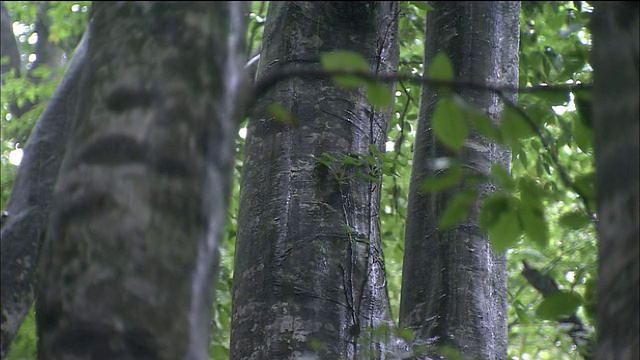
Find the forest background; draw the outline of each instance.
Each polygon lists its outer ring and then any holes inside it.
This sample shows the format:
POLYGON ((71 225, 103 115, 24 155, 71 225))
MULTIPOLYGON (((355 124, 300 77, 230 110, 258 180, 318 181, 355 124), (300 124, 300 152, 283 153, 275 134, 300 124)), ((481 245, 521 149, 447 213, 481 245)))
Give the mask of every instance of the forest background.
MULTIPOLYGON (((544 207, 543 217, 536 220, 536 230, 525 226, 509 239, 498 235, 493 245, 507 251, 508 353, 509 359, 576 359, 584 357, 579 343, 568 330, 576 324, 559 322, 559 318, 574 314, 583 327, 586 339, 594 337, 594 307, 597 249, 593 212, 595 208, 593 147, 587 97, 580 98, 567 87, 590 83, 592 74, 589 58, 592 43, 589 22, 593 8, 585 1, 553 2, 522 2, 520 17, 519 72, 519 87, 556 86, 566 90, 526 92, 519 93, 518 103, 535 121, 537 132, 526 124, 516 130, 517 140, 512 143, 511 170, 509 174, 496 171, 494 179, 516 191, 518 184, 531 180, 537 184, 544 207), (547 301, 532 279, 536 277, 553 280, 566 296, 547 301), (565 173, 572 181, 567 183, 560 173, 565 173)), ((4 208, 13 184, 13 178, 32 129, 53 93, 86 27, 90 2, 40 2, 4 1, 2 5, 2 133, 1 146, 2 186, 0 207, 4 208), (19 67, 13 70, 7 56, 12 53, 15 46, 19 54, 19 67)), ((383 172, 380 222, 388 291, 394 317, 398 315, 402 269, 404 229, 412 154, 418 110, 419 84, 409 81, 397 81, 394 106, 383 162, 387 170, 383 172)), ((243 122, 237 135, 233 185, 224 238, 220 244, 220 268, 213 311, 213 327, 210 349, 211 359, 226 359, 229 355, 229 333, 231 310, 231 289, 239 184, 246 127, 243 122)), ((410 1, 399 3, 399 60, 398 73, 412 75, 423 74, 423 42, 426 2, 410 1)), ((260 49, 264 24, 268 15, 266 2, 252 2, 247 34, 247 64, 251 65, 260 49)), ((36 341, 34 318, 31 310, 16 335, 7 359, 35 359, 36 341)), ((445 179, 430 185, 435 189, 452 185, 457 179, 445 179)), ((455 211, 449 215, 455 220, 461 215, 455 211)))

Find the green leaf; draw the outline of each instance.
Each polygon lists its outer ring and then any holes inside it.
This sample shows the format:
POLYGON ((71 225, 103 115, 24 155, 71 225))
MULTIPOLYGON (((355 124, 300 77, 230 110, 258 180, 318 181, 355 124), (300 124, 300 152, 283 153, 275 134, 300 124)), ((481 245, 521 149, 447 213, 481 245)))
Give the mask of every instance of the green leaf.
POLYGON ((521 234, 522 230, 517 214, 512 211, 505 211, 500 214, 496 223, 489 228, 489 240, 495 252, 499 252, 503 251, 513 246, 516 242, 521 234))
POLYGON ((331 76, 331 79, 337 86, 349 89, 350 88, 357 88, 365 84, 365 80, 359 76, 341 75, 331 76))
POLYGON ((437 345, 433 346, 434 353, 439 354, 439 357, 444 359, 451 360, 465 360, 466 358, 461 352, 450 345, 437 345))
POLYGON ((467 208, 472 201, 476 199, 477 195, 476 191, 458 191, 452 198, 443 212, 438 224, 439 228, 443 230, 450 228, 462 221, 466 220, 468 215, 467 208))
POLYGON ((377 158, 379 158, 383 156, 383 154, 378 150, 374 144, 369 144, 368 149, 371 154, 377 158))
POLYGON ((485 198, 482 202, 479 218, 479 225, 481 229, 489 232, 489 240, 495 251, 501 251, 513 245, 521 234, 522 230, 516 211, 520 206, 518 198, 502 193, 495 193, 485 198))
POLYGON ((497 223, 499 217, 502 213, 510 210, 511 204, 510 197, 504 194, 496 193, 487 197, 483 200, 479 217, 479 226, 486 231, 492 226, 497 223))
POLYGON ((569 96, 569 92, 565 90, 555 90, 548 89, 550 90, 544 90, 537 92, 537 96, 547 104, 545 105, 554 106, 558 106, 567 104, 570 100, 569 96))
MULTIPOLYGON (((356 52, 347 50, 339 50, 321 54, 320 59, 320 66, 326 71, 336 71, 359 72, 366 73, 369 69, 368 62, 361 55, 356 52)), ((345 75, 341 75, 339 76, 333 76, 332 80, 339 86, 350 88, 351 87, 357 87, 362 85, 366 82, 362 77, 345 75)))
POLYGON ((536 134, 531 127, 519 112, 507 106, 502 113, 500 118, 499 127, 504 139, 510 140, 511 144, 515 144, 519 139, 533 136, 536 134))
MULTIPOLYGON (((453 67, 449 59, 445 53, 440 50, 434 57, 427 69, 427 75, 430 80, 441 81, 449 81, 453 80, 454 76, 454 72, 453 67)), ((450 87, 441 85, 434 85, 435 88, 441 91, 446 91, 450 87)))
POLYGON ((511 177, 505 168, 499 164, 495 163, 491 165, 491 178, 496 185, 502 189, 508 191, 513 189, 514 185, 513 181, 511 177))
POLYGON ((359 156, 362 160, 363 158, 367 164, 371 166, 375 166, 376 164, 376 159, 374 156, 367 154, 359 154, 359 156))
POLYGON ((551 106, 543 102, 538 102, 528 106, 524 109, 531 119, 538 127, 542 127, 546 124, 550 123, 554 121, 556 115, 551 106))
POLYGON ((405 341, 409 341, 413 339, 414 338, 414 334, 412 330, 408 328, 394 328, 394 332, 396 336, 405 340, 405 341))
POLYGON ((425 11, 430 11, 435 9, 431 6, 425 1, 410 1, 411 4, 415 6, 419 9, 425 11))
POLYGON ((365 237, 356 237, 355 240, 357 242, 364 243, 362 244, 370 245, 370 240, 365 237))
POLYGON ((578 230, 583 228, 590 223, 590 218, 585 214, 579 211, 574 211, 561 215, 558 221, 560 225, 566 228, 573 230, 578 230))
POLYGON ((356 177, 362 178, 375 183, 380 184, 381 182, 381 180, 371 175, 364 173, 358 171, 357 173, 356 171, 356 177))
POLYGON ((314 156, 312 155, 313 160, 327 167, 329 167, 334 163, 338 160, 337 159, 331 155, 325 152, 324 152, 319 156, 314 156))
POLYGON ((390 90, 385 84, 371 81, 369 81, 365 86, 365 95, 370 104, 377 108, 384 108, 388 107, 392 105, 394 101, 394 97, 390 90))
POLYGON ((361 161, 358 159, 352 156, 348 155, 344 155, 341 159, 340 162, 345 165, 349 165, 358 166, 362 165, 361 161))
POLYGON ((267 114, 275 118, 279 122, 285 124, 292 124, 296 125, 298 123, 296 118, 286 109, 282 105, 274 103, 271 103, 266 106, 265 110, 267 114))
POLYGON ((423 192, 437 192, 441 191, 458 183, 462 176, 462 166, 458 163, 454 163, 448 168, 442 171, 437 172, 435 176, 430 176, 420 182, 419 190, 423 192))
POLYGON ((591 173, 581 175, 577 177, 574 181, 574 186, 581 191, 582 195, 586 196, 586 199, 590 206, 593 206, 595 199, 595 192, 594 185, 595 173, 591 172, 591 173))
POLYGON ((586 90, 579 90, 574 92, 574 98, 577 111, 579 115, 584 126, 592 129, 591 108, 591 93, 586 90))
POLYGON ((516 314, 517 317, 521 324, 526 324, 530 323, 530 320, 528 315, 526 311, 526 307, 518 300, 515 300, 513 306, 515 310, 516 314))
POLYGON ((565 318, 574 314, 579 306, 582 304, 582 298, 575 292, 560 291, 543 299, 543 300, 538 306, 536 310, 536 315, 543 319, 549 319, 549 320, 565 318))
POLYGON ((500 137, 500 133, 497 127, 493 125, 493 124, 487 113, 476 109, 471 109, 466 113, 469 119, 472 126, 482 135, 492 140, 501 141, 500 137))
POLYGON ((229 353, 229 348, 228 350, 225 346, 218 344, 210 344, 209 347, 209 351, 210 355, 214 358, 223 358, 228 357, 229 353))
POLYGON ((592 148, 592 132, 590 128, 584 125, 583 121, 578 120, 573 122, 573 137, 575 142, 578 146, 583 152, 590 152, 592 148))
POLYGON ((365 72, 368 71, 368 63, 363 56, 356 52, 347 50, 339 50, 321 54, 320 61, 321 66, 324 70, 331 71, 343 70, 344 71, 361 71, 365 72))
POLYGON ((492 122, 487 111, 478 108, 460 95, 454 93, 449 96, 463 113, 464 117, 468 119, 471 124, 480 133, 489 139, 498 140, 500 139, 500 134, 497 127, 492 122))
POLYGON ((544 206, 542 201, 545 196, 544 192, 532 178, 526 177, 520 177, 518 180, 518 189, 520 193, 520 198, 523 204, 528 207, 542 211, 544 210, 544 206))
POLYGON ((436 105, 431 120, 432 127, 436 135, 441 142, 452 150, 457 151, 461 149, 469 133, 468 127, 461 110, 450 98, 441 98, 436 105))
POLYGON ((549 231, 548 225, 545 220, 543 210, 538 209, 527 206, 523 206, 518 211, 518 215, 522 225, 525 235, 538 246, 543 249, 548 245, 549 231))

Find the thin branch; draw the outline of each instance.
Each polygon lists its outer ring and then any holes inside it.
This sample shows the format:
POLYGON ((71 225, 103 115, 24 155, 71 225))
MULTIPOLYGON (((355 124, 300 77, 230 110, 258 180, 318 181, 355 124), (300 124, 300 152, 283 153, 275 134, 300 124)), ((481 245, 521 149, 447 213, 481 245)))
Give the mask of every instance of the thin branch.
MULTIPOLYGON (((557 320, 559 323, 570 324, 571 326, 567 331, 567 333, 577 347, 585 350, 580 352, 585 360, 593 360, 592 354, 594 346, 593 341, 589 336, 588 332, 581 320, 574 312, 571 316, 557 320)), ((542 294, 544 299, 560 291, 558 286, 554 279, 549 276, 530 266, 527 262, 523 260, 523 266, 522 275, 532 287, 542 294)))
POLYGON ((254 89, 253 97, 255 99, 262 95, 277 83, 283 80, 294 77, 307 78, 325 78, 335 76, 352 76, 360 78, 365 81, 392 82, 401 81, 420 84, 448 86, 454 88, 463 88, 483 90, 498 93, 525 93, 548 92, 556 91, 559 92, 575 92, 579 90, 590 90, 590 84, 567 85, 545 85, 521 87, 516 87, 509 85, 485 83, 463 80, 448 80, 434 79, 420 75, 406 74, 373 74, 369 72, 357 71, 333 70, 324 70, 318 67, 314 67, 306 65, 299 66, 293 65, 284 69, 278 69, 268 73, 257 80, 254 89))
POLYGON ((277 69, 267 73, 255 82, 252 96, 250 101, 249 112, 253 109, 256 100, 279 82, 292 77, 307 78, 325 78, 335 76, 352 76, 360 78, 364 81, 393 82, 401 81, 418 84, 448 86, 452 88, 462 88, 489 91, 497 94, 505 104, 516 111, 532 129, 540 140, 544 148, 549 154, 554 166, 557 170, 561 180, 565 186, 580 197, 589 216, 593 222, 597 225, 597 217, 590 207, 584 192, 573 184, 566 171, 561 165, 557 156, 551 149, 549 143, 531 117, 520 107, 505 94, 510 93, 564 92, 575 92, 579 90, 590 90, 590 84, 565 85, 545 85, 521 87, 516 87, 509 85, 485 83, 463 80, 449 80, 435 79, 419 75, 403 74, 374 74, 362 71, 324 70, 319 67, 312 67, 307 65, 297 66, 292 64, 290 67, 277 69))
POLYGON ((541 142, 544 148, 548 153, 554 165, 557 170, 561 180, 565 186, 577 194, 583 203, 586 211, 592 221, 597 224, 597 218, 595 214, 591 209, 588 202, 586 194, 572 182, 564 168, 560 163, 556 153, 552 151, 548 142, 532 118, 519 106, 501 91, 496 91, 497 94, 505 104, 517 112, 525 121, 535 133, 541 142))

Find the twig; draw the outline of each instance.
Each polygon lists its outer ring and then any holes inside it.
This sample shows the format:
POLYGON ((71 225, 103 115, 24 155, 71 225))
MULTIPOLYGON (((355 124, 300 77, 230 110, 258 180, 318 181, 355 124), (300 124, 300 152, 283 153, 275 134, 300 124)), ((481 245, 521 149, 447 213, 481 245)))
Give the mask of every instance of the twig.
POLYGON ((317 66, 313 67, 308 65, 292 65, 285 68, 279 68, 265 74, 255 82, 252 95, 248 109, 251 112, 256 100, 277 83, 283 80, 294 77, 307 78, 326 78, 336 76, 354 76, 366 81, 390 82, 403 81, 412 83, 432 85, 448 86, 452 88, 463 88, 490 91, 497 94, 505 104, 516 111, 532 129, 540 140, 544 148, 549 154, 554 166, 557 170, 561 180, 565 186, 574 192, 580 197, 589 216, 593 222, 597 225, 597 217, 590 207, 585 193, 573 183, 564 169, 561 165, 557 156, 552 150, 548 142, 536 124, 527 113, 505 94, 513 93, 560 92, 575 92, 579 90, 590 90, 590 84, 566 85, 553 85, 518 87, 501 84, 482 83, 464 80, 451 80, 433 79, 425 76, 406 74, 374 74, 362 71, 324 70, 317 66))
POLYGON ((497 93, 513 92, 522 93, 550 92, 552 91, 575 92, 579 90, 590 90, 590 84, 565 85, 545 85, 521 87, 516 87, 509 85, 485 83, 463 80, 448 80, 434 79, 420 75, 404 74, 374 74, 362 71, 328 70, 324 70, 316 66, 290 64, 292 66, 274 70, 265 74, 256 81, 253 94, 254 99, 262 95, 278 82, 294 77, 309 78, 325 78, 335 76, 354 76, 366 81, 391 82, 402 81, 413 83, 422 84, 448 86, 455 88, 464 88, 491 91, 497 93))
MULTIPOLYGON (((588 337, 588 333, 585 328, 582 322, 575 313, 568 317, 557 320, 560 323, 570 324, 571 328, 567 330, 567 333, 574 343, 574 344, 580 348, 584 347, 585 351, 581 353, 585 360, 593 360, 592 352, 593 354, 594 345, 592 339, 588 337)), ((523 260, 523 265, 524 267, 521 273, 532 287, 542 294, 543 297, 546 298, 560 291, 558 286, 555 281, 549 275, 543 274, 538 270, 530 266, 527 262, 523 260)))

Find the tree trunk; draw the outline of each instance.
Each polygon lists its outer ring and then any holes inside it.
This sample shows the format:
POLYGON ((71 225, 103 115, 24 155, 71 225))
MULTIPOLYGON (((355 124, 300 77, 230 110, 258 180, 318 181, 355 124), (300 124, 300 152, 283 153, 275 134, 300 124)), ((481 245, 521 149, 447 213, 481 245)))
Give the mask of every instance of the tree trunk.
MULTIPOLYGON (((383 152, 390 109, 373 110, 366 100, 362 89, 342 89, 327 78, 297 77, 280 81, 258 101, 249 122, 245 148, 239 208, 235 261, 231 337, 231 359, 294 359, 303 354, 315 354, 323 359, 359 358, 365 356, 382 357, 384 344, 368 340, 365 328, 392 324, 386 291, 379 230, 379 185, 358 175, 374 173, 373 167, 341 164, 339 160, 349 154, 368 154, 370 145, 383 152), (295 119, 289 123, 281 123, 269 114, 266 107, 273 103, 282 105, 295 119), (325 152, 338 161, 315 162, 313 156, 320 157, 325 152)), ((319 54, 340 49, 352 50, 362 55, 369 63, 371 72, 394 72, 397 64, 397 4, 393 2, 270 2, 257 79, 300 67, 318 67, 319 54)))
POLYGON ((639 216, 639 99, 639 7, 637 2, 598 2, 596 6, 592 23, 593 41, 592 63, 594 70, 593 108, 594 146, 596 161, 596 187, 599 224, 598 260, 597 325, 598 337, 596 353, 596 359, 614 359, 627 360, 639 358, 640 306, 639 236, 640 232, 639 216))
MULTIPOLYGON (((440 145, 431 129, 430 120, 438 95, 432 87, 424 86, 422 90, 418 128, 416 136, 407 214, 399 326, 414 329, 417 343, 449 345, 469 358, 502 359, 506 358, 506 322, 505 255, 493 253, 487 238, 478 228, 479 201, 470 204, 468 220, 446 231, 438 230, 438 221, 453 192, 425 193, 419 190, 421 182, 436 171, 428 165, 436 158, 458 156, 440 145)), ((517 85, 518 63, 518 28, 519 2, 432 2, 434 10, 427 13, 425 52, 425 69, 439 50, 444 51, 452 61, 456 78, 481 83, 498 83, 511 86, 517 85)), ((498 163, 508 167, 509 154, 478 134, 472 133, 461 151, 462 168, 470 168, 488 175, 491 164, 498 163)), ((496 95, 485 91, 465 88, 458 91, 462 98, 476 107, 485 110, 496 120, 502 107, 496 95)), ((486 183, 473 188, 482 196, 491 193, 493 186, 486 183)))
POLYGON ((6 351, 14 335, 33 301, 34 276, 39 250, 50 209, 54 185, 64 156, 69 131, 77 104, 82 65, 85 61, 89 34, 88 29, 78 45, 63 77, 29 136, 29 141, 24 149, 24 155, 14 179, 14 184, 4 210, 1 231, 1 274, 2 290, 0 299, 2 303, 2 354, 6 351))
POLYGON ((90 41, 80 87, 79 110, 72 129, 70 143, 56 184, 53 205, 40 258, 36 307, 39 357, 43 359, 207 359, 212 289, 212 270, 216 261, 217 242, 225 220, 230 171, 233 163, 233 142, 238 116, 236 105, 246 83, 242 69, 246 6, 242 3, 193 2, 189 3, 143 2, 104 3, 94 2, 90 41))

